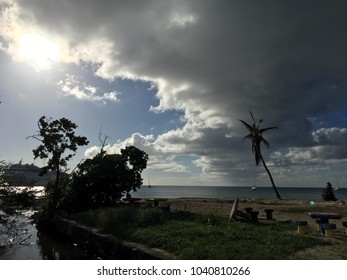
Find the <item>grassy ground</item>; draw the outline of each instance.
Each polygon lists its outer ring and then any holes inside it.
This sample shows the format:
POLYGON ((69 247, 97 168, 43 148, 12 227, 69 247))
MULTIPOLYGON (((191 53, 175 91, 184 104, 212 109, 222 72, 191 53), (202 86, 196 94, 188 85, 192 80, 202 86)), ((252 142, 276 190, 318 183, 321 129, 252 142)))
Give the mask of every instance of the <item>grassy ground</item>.
MULTIPOLYGON (((81 223, 97 228, 99 231, 113 234, 127 240, 142 243, 152 247, 160 248, 176 255, 178 259, 297 259, 312 259, 318 247, 323 251, 328 247, 345 248, 347 253, 346 241, 343 246, 334 241, 330 241, 312 236, 304 236, 296 234, 296 226, 290 223, 282 223, 278 222, 253 224, 242 222, 231 222, 224 216, 211 213, 200 214, 179 210, 173 212, 168 215, 163 213, 157 208, 144 209, 124 208, 112 208, 85 212, 72 217, 81 223)), ((342 255, 346 256, 343 250, 342 255)))

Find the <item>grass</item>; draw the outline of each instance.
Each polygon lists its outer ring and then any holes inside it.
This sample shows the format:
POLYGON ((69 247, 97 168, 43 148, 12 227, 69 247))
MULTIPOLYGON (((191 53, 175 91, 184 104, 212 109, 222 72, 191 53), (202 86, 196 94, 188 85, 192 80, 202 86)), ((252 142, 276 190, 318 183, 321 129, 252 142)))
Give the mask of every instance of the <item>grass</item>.
POLYGON ((324 245, 331 244, 323 240, 307 236, 300 236, 295 233, 296 225, 279 223, 273 224, 252 224, 240 222, 230 222, 225 218, 213 213, 205 215, 191 213, 186 211, 179 211, 166 215, 155 209, 109 208, 111 209, 101 209, 78 214, 72 218, 79 222, 96 228, 101 232, 113 234, 122 238, 165 250, 177 256, 177 259, 287 259, 301 251, 324 245))

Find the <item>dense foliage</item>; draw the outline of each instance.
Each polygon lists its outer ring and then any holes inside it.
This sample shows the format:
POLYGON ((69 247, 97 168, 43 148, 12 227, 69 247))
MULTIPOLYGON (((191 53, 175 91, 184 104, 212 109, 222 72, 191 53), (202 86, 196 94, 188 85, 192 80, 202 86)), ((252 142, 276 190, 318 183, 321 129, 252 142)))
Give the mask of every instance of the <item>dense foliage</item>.
POLYGON ((321 195, 323 200, 328 201, 335 201, 338 199, 335 196, 332 186, 333 185, 329 182, 328 182, 326 187, 323 191, 321 195))
POLYGON ((102 150, 94 157, 86 160, 77 166, 77 168, 65 182, 63 185, 63 197, 59 204, 59 209, 69 212, 75 212, 90 209, 94 209, 103 206, 116 204, 122 196, 131 191, 136 191, 142 184, 141 172, 145 169, 147 165, 148 155, 141 150, 133 146, 129 146, 121 150, 120 154, 108 154, 102 150))

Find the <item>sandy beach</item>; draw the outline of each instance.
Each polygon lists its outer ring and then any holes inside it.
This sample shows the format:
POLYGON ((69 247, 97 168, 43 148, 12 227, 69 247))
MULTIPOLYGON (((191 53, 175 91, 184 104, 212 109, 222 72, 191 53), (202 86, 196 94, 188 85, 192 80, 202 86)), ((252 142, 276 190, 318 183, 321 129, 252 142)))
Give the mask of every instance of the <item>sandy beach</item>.
MULTIPOLYGON (((301 220, 306 221, 310 224, 314 224, 315 220, 309 217, 308 213, 311 212, 337 213, 343 216, 341 220, 331 220, 332 223, 342 224, 342 221, 347 221, 347 202, 343 200, 331 201, 315 200, 313 204, 311 200, 299 200, 285 199, 281 200, 273 199, 248 199, 239 201, 238 209, 244 211, 245 207, 250 207, 259 212, 259 217, 260 221, 266 219, 265 209, 273 209, 273 219, 277 221, 296 221, 301 220)), ((187 210, 198 213, 207 213, 218 214, 229 217, 234 199, 228 199, 184 198, 179 199, 169 199, 168 201, 173 209, 187 210)))

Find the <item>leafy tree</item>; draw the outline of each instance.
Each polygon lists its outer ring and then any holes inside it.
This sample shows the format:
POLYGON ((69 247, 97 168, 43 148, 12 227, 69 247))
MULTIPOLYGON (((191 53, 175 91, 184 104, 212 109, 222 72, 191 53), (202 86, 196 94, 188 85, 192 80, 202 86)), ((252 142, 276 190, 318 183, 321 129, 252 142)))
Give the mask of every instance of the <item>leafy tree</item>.
POLYGON ((264 167, 266 170, 270 179, 273 188, 278 199, 282 199, 275 185, 274 181, 270 172, 261 153, 261 144, 264 144, 268 149, 269 147, 269 142, 264 139, 263 134, 263 133, 273 129, 278 129, 278 127, 274 127, 260 128, 260 124, 264 121, 261 118, 257 124, 255 120, 255 119, 251 111, 250 112, 251 116, 253 120, 253 124, 249 124, 243 120, 239 120, 244 124, 249 133, 244 137, 244 141, 246 139, 250 139, 252 143, 252 152, 254 153, 255 157, 255 162, 257 166, 262 162, 264 167))
POLYGON ((59 186, 61 182, 61 168, 66 167, 68 162, 75 154, 73 153, 77 151, 78 146, 88 145, 87 137, 75 135, 75 130, 78 126, 66 118, 62 118, 57 120, 48 119, 43 115, 38 122, 38 126, 39 130, 37 135, 28 136, 42 142, 37 148, 33 150, 34 158, 47 159, 47 164, 42 168, 41 175, 45 174, 49 170, 54 170, 56 173, 54 184, 49 184, 47 191, 52 194, 48 203, 48 211, 51 215, 56 208, 60 193, 59 186))
POLYGON ((59 209, 70 212, 75 212, 88 209, 92 209, 108 205, 115 205, 123 195, 131 191, 135 191, 141 186, 143 182, 141 177, 141 173, 147 166, 148 155, 141 150, 133 146, 129 146, 121 150, 120 154, 108 154, 102 149, 95 157, 86 160, 78 165, 76 171, 71 174, 71 178, 64 185, 64 195, 59 205, 59 209))
POLYGON ((338 199, 335 196, 332 186, 333 185, 329 182, 328 182, 325 189, 323 191, 321 195, 323 200, 328 201, 335 201, 338 199))

